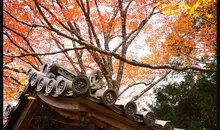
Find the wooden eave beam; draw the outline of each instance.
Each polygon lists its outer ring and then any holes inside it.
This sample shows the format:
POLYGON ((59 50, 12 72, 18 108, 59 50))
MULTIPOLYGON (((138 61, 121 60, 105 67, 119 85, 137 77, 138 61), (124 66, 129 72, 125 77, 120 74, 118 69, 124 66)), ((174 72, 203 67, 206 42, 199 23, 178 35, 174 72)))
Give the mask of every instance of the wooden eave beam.
POLYGON ((146 126, 138 123, 134 121, 116 113, 111 110, 103 105, 104 106, 95 103, 91 101, 88 99, 83 99, 79 97, 75 98, 60 97, 56 97, 56 98, 48 96, 44 96, 43 93, 39 93, 37 94, 43 102, 50 106, 53 110, 57 111, 60 115, 71 119, 71 117, 74 113, 85 112, 83 113, 88 113, 88 116, 95 119, 103 122, 107 124, 113 128, 116 128, 120 130, 125 130, 123 129, 130 130, 150 130, 146 126))

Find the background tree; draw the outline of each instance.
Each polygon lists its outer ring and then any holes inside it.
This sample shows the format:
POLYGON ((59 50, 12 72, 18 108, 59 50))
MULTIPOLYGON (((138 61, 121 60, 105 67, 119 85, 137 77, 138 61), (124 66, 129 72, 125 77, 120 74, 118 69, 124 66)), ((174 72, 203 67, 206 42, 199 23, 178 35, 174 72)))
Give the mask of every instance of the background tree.
MULTIPOLYGON (((113 88, 118 92, 120 86, 125 85, 132 86, 140 82, 144 82, 146 86, 152 87, 158 81, 151 82, 156 76, 165 77, 170 71, 168 70, 182 71, 193 70, 201 72, 215 72, 216 66, 203 67, 199 65, 211 62, 215 56, 216 43, 215 42, 216 36, 215 31, 215 10, 211 10, 215 5, 215 0, 209 0, 171 1, 167 1, 159 2, 155 0, 115 0, 111 1, 105 0, 4 0, 4 19, 3 23, 4 45, 4 102, 12 100, 15 95, 24 88, 27 80, 25 73, 28 68, 34 68, 38 71, 45 60, 49 58, 55 60, 77 74, 82 73, 88 73, 92 70, 97 69, 101 70, 106 80, 106 86, 113 88)), ((143 95, 147 88, 142 92, 136 98, 143 95)))
POLYGON ((184 80, 179 83, 175 82, 176 83, 170 83, 159 88, 155 89, 156 101, 155 105, 150 105, 150 106, 157 116, 165 120, 171 120, 176 127, 189 129, 191 130, 195 130, 204 128, 208 128, 208 130, 213 130, 217 128, 216 125, 216 83, 215 85, 216 79, 216 74, 204 73, 199 76, 192 72, 185 75, 184 80))

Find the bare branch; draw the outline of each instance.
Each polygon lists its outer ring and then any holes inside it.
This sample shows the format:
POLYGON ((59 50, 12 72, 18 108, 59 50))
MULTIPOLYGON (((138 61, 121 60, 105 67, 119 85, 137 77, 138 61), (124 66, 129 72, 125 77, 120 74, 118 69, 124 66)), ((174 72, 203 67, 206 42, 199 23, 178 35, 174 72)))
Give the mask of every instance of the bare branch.
POLYGON ((140 82, 129 85, 117 96, 119 97, 126 91, 130 88, 136 85, 143 84, 146 86, 152 83, 153 79, 152 81, 148 83, 144 82, 140 82))
POLYGON ((134 30, 129 34, 127 34, 129 35, 125 38, 130 40, 128 42, 127 41, 128 47, 131 43, 140 32, 145 25, 153 15, 154 14, 155 6, 151 11, 151 13, 143 20, 142 21, 136 29, 134 30))
POLYGON ((148 86, 150 87, 148 87, 142 91, 142 92, 137 95, 133 97, 131 101, 135 101, 139 98, 145 93, 148 91, 161 81, 165 78, 166 78, 166 76, 172 71, 168 71, 166 74, 154 82, 150 85, 148 86))
POLYGON ((3 66, 3 69, 7 69, 15 72, 20 73, 26 74, 26 71, 22 70, 24 69, 19 70, 15 68, 11 68, 7 66, 3 66))
POLYGON ((110 34, 113 27, 113 24, 116 17, 118 13, 118 9, 114 10, 114 13, 112 17, 111 18, 110 23, 109 21, 108 26, 106 32, 104 32, 105 45, 105 49, 109 51, 109 42, 111 39, 111 38, 110 34))
MULTIPOLYGON (((27 34, 25 38, 27 39, 29 35, 30 35, 32 30, 33 30, 34 27, 30 27, 30 29, 27 34)), ((34 15, 34 17, 33 20, 34 18, 33 23, 34 23, 37 15, 37 11, 34 15)))
POLYGON ((216 24, 216 22, 215 21, 211 21, 206 18, 203 16, 201 16, 201 18, 212 24, 216 24))
MULTIPOLYGON (((39 68, 38 68, 33 64, 31 64, 33 63, 27 60, 29 59, 25 59, 25 60, 21 58, 23 57, 17 57, 24 62, 32 67, 36 70, 39 70, 39 68)), ((25 57, 24 56, 24 58, 25 58, 25 57)))
MULTIPOLYGON (((128 13, 124 10, 123 9, 123 4, 121 0, 118 0, 118 4, 120 12, 121 22, 121 27, 122 31, 121 29, 122 39, 122 47, 121 56, 124 57, 126 56, 128 45, 127 47, 126 40, 127 42, 126 35, 127 35, 126 28, 126 13, 128 13)), ((120 60, 118 69, 116 81, 117 81, 117 87, 119 87, 122 77, 124 69, 124 61, 122 61, 120 60)))
MULTIPOLYGON (((54 17, 59 24, 68 31, 72 33, 80 40, 85 40, 75 32, 72 30, 71 30, 58 19, 55 15, 56 14, 54 14, 47 8, 41 4, 39 2, 39 5, 47 11, 53 16, 54 16, 54 17)), ((72 27, 74 26, 70 26, 72 27)), ((70 28, 72 29, 74 28, 70 28)), ((69 24, 70 24, 70 23, 69 22, 69 24)))
POLYGON ((121 43, 111 52, 116 52, 122 45, 122 43, 121 43))
POLYGON ((216 71, 215 67, 214 69, 206 68, 202 68, 194 66, 178 66, 162 65, 152 65, 145 63, 139 62, 135 62, 128 59, 127 58, 120 55, 116 53, 104 50, 98 47, 94 46, 94 45, 91 41, 89 42, 85 41, 81 41, 74 38, 65 34, 54 28, 52 28, 52 31, 56 33, 61 36, 65 37, 71 40, 78 42, 80 44, 85 46, 87 50, 91 50, 96 51, 103 54, 115 57, 117 59, 125 62, 131 65, 143 67, 153 69, 170 69, 178 71, 193 70, 208 72, 214 72, 216 71))
POLYGON ((57 51, 46 53, 24 53, 26 54, 22 53, 19 55, 12 55, 4 54, 4 56, 11 57, 20 57, 31 56, 46 55, 53 55, 59 53, 67 52, 68 51, 76 50, 87 49, 84 47, 81 47, 77 48, 66 48, 59 51, 57 51))
MULTIPOLYGON (((75 70, 76 70, 77 74, 81 73, 80 72, 75 65, 73 59, 68 55, 67 51, 65 51, 63 52, 66 57, 69 61, 75 70)), ((53 38, 54 41, 55 39, 57 47, 61 50, 63 50, 63 48, 61 48, 65 46, 60 47, 62 46, 61 45, 60 41, 54 37, 53 38), (59 42, 60 44, 58 44, 59 42)), ((74 48, 76 48, 75 46, 74 48)), ((76 50, 75 49, 75 51, 76 51, 76 50)))
MULTIPOLYGON (((98 38, 97 33, 96 35, 95 29, 92 22, 90 18, 90 8, 87 8, 88 9, 86 13, 86 10, 84 6, 83 1, 81 0, 81 5, 77 2, 81 8, 82 12, 83 11, 86 21, 87 25, 91 28, 91 31, 93 35, 95 40, 98 47, 101 48, 100 41, 98 38)), ((89 4, 87 4, 87 7, 88 7, 89 4)))
POLYGON ((11 43, 17 47, 18 48, 22 50, 27 53, 28 53, 28 51, 22 47, 15 43, 15 41, 13 41, 7 32, 3 32, 3 34, 7 36, 11 43))
MULTIPOLYGON (((81 38, 81 36, 79 32, 78 33, 79 28, 77 27, 75 21, 74 24, 75 25, 74 27, 72 23, 70 23, 72 22, 68 20, 67 23, 71 30, 69 31, 74 34, 76 33, 79 37, 80 40, 81 38), (75 32, 72 32, 73 31, 75 32)), ((64 9, 62 2, 60 0, 56 0, 58 4, 61 9, 64 9)), ((64 14, 65 20, 66 18, 64 14)), ((60 25, 62 23, 61 21, 60 25)), ((67 9, 66 7, 65 9, 67 9)))
POLYGON ((24 85, 20 83, 22 82, 20 82, 15 78, 11 76, 10 77, 5 75, 3 75, 3 77, 11 79, 17 83, 17 84, 22 85, 24 85))
POLYGON ((51 29, 59 31, 60 30, 55 29, 52 25, 48 20, 41 9, 37 0, 34 0, 35 4, 37 8, 44 20, 51 29))
MULTIPOLYGON (((32 52, 36 52, 35 51, 31 45, 29 41, 25 36, 10 28, 5 25, 3 25, 3 27, 11 31, 17 35, 23 38, 24 39, 31 50, 32 52)), ((43 62, 41 60, 37 55, 36 57, 41 64, 43 64, 43 62)))
MULTIPOLYGON (((52 30, 55 32, 59 35, 63 36, 69 39, 82 45, 84 44, 82 43, 85 43, 89 45, 86 47, 88 51, 92 56, 94 60, 101 69, 101 70, 106 78, 107 69, 106 71, 105 65, 104 65, 102 60, 98 54, 98 53, 91 49, 90 48, 91 45, 96 48, 100 48, 98 49, 102 50, 100 45, 99 40, 94 30, 94 28, 90 19, 89 14, 90 16, 89 11, 90 13, 89 9, 86 13, 86 10, 82 0, 80 0, 80 3, 79 0, 76 0, 77 3, 83 12, 86 19, 87 27, 88 25, 88 30, 90 41, 88 42, 84 41, 80 41, 75 39, 71 36, 69 36, 61 32, 57 32, 56 30, 52 30), (98 47, 94 46, 94 43, 91 41, 93 41, 92 36, 94 36, 94 38, 98 47)), ((87 6, 88 8, 88 4, 87 2, 87 6)))
MULTIPOLYGON (((75 53, 79 64, 80 70, 81 68, 81 73, 85 74, 85 70, 82 58, 83 52, 82 50, 77 51, 79 50, 75 50, 75 53)), ((73 41, 72 40, 73 47, 76 48, 77 48, 76 45, 77 44, 73 41)))
POLYGON ((5 65, 9 64, 13 62, 13 58, 10 58, 10 61, 7 62, 3 62, 3 66, 7 66, 5 65))
MULTIPOLYGON (((71 30, 70 30, 61 22, 57 19, 58 22, 65 28, 69 31, 71 32, 71 36, 74 37, 74 35, 81 40, 83 40, 83 38, 81 36, 80 30, 78 25, 76 24, 74 20, 73 19, 74 25, 73 27, 73 23, 72 25, 71 21, 68 20, 67 23, 71 30)), ((75 50, 75 52, 78 62, 79 65, 81 70, 81 73, 85 73, 85 72, 82 60, 82 55, 83 51, 81 50, 79 51, 75 50)), ((68 54, 66 51, 64 54, 66 57, 70 62, 74 68, 77 72, 79 74, 80 72, 75 65, 72 59, 68 54)), ((61 9, 64 9, 62 2, 60 0, 56 0, 58 4, 61 9)), ((73 47, 76 48, 75 41, 72 41, 73 47)), ((60 43, 60 41, 54 37, 53 37, 55 41, 58 41, 56 42, 60 43)), ((52 16, 54 14, 49 10, 47 11, 51 12, 52 16)), ((57 45, 61 50, 61 48, 57 43, 57 45)), ((65 15, 64 16, 65 18, 65 15)))
POLYGON ((30 24, 20 20, 15 17, 8 12, 7 10, 3 9, 4 13, 5 12, 12 18, 18 22, 24 25, 31 27, 40 27, 45 28, 50 30, 51 29, 47 27, 47 26, 35 24, 30 24))
POLYGON ((145 63, 134 61, 130 60, 125 57, 123 57, 120 55, 116 53, 109 51, 104 50, 95 46, 94 46, 92 42, 82 41, 77 40, 74 38, 65 34, 60 32, 61 31, 53 30, 55 32, 59 35, 63 36, 71 40, 75 40, 77 42, 82 45, 84 45, 87 50, 91 50, 99 52, 99 53, 115 57, 117 59, 125 62, 131 65, 142 67, 153 69, 170 69, 178 71, 193 70, 208 72, 216 72, 216 68, 202 68, 194 66, 179 66, 163 65, 153 65, 145 63), (90 43, 92 44, 89 44, 90 43))
POLYGON ((101 21, 99 22, 101 22, 102 32, 105 33, 103 24, 105 24, 103 22, 101 13, 98 6, 97 0, 95 0, 96 9, 98 13, 98 15, 101 21))
POLYGON ((130 0, 126 7, 125 6, 125 11, 126 13, 128 9, 131 4, 134 0, 130 0))

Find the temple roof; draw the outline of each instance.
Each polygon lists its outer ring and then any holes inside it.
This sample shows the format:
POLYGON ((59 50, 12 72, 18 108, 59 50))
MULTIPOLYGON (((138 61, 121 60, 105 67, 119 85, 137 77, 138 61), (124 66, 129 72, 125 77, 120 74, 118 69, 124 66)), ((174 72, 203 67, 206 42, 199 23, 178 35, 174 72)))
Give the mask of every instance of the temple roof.
POLYGON ((133 101, 121 101, 117 100, 117 93, 112 89, 101 86, 98 86, 100 82, 93 82, 92 76, 82 75, 75 75, 70 71, 65 68, 53 63, 46 62, 43 66, 41 72, 31 69, 28 72, 28 84, 24 91, 17 96, 19 103, 15 106, 9 104, 5 110, 5 115, 9 117, 8 121, 4 125, 4 130, 26 130, 42 128, 43 129, 63 129, 67 130, 72 128, 79 129, 95 129, 130 130, 163 130, 174 130, 173 124, 169 121, 157 120, 153 112, 149 111, 139 111, 137 108, 137 104, 133 101), (32 96, 33 100, 28 100, 26 96, 32 96))

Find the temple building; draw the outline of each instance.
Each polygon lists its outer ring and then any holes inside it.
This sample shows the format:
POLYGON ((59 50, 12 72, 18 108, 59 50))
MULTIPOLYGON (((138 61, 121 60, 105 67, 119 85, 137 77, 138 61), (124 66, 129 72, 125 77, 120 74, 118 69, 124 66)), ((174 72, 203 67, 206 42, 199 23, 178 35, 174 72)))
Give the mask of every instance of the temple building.
POLYGON ((46 62, 43 66, 41 71, 30 69, 27 74, 28 76, 28 84, 24 91, 17 96, 19 100, 18 104, 15 106, 8 104, 5 109, 4 114, 9 117, 7 121, 4 125, 4 130, 174 130, 173 124, 169 121, 157 120, 152 111, 139 111, 136 103, 132 101, 128 102, 117 100, 117 94, 114 90, 103 86, 101 73, 96 70, 93 74, 88 76, 84 75, 75 75, 70 71, 53 62, 46 62))

